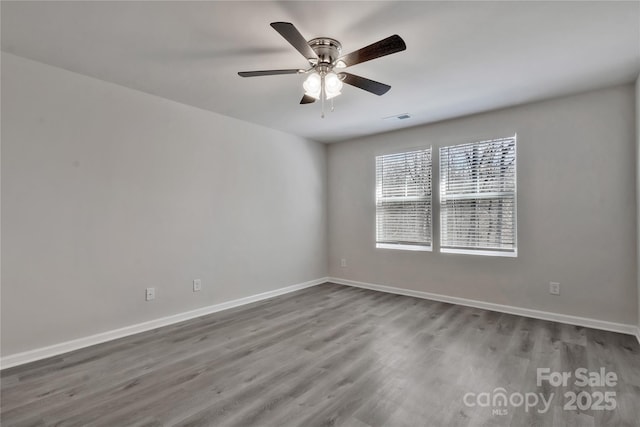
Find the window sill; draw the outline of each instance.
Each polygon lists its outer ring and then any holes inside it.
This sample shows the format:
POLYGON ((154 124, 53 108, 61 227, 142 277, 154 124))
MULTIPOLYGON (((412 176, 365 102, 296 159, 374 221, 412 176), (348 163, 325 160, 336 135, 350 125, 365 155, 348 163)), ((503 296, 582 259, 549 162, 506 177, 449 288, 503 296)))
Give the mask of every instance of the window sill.
POLYGON ((377 249, 391 249, 396 250, 417 251, 421 251, 432 252, 432 246, 409 245, 397 244, 377 243, 376 246, 377 249))
POLYGON ((508 252, 485 250, 458 249, 450 248, 441 248, 439 252, 444 253, 465 254, 470 255, 491 256, 513 258, 517 258, 517 251, 512 252, 508 252))

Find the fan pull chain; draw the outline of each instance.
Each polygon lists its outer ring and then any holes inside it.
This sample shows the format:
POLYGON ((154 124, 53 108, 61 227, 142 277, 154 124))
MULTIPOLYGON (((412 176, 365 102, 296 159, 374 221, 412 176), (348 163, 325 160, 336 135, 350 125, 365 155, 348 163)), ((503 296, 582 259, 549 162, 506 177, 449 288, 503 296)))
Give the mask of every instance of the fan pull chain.
POLYGON ((321 75, 321 107, 322 109, 321 118, 325 118, 325 110, 324 106, 325 102, 325 80, 324 75, 321 75))

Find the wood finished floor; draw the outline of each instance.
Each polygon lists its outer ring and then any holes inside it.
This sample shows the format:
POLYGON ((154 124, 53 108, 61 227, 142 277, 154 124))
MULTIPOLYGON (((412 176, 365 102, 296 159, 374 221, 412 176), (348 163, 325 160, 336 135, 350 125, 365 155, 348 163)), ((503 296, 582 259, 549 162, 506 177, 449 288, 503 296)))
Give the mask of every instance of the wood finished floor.
POLYGON ((325 284, 294 293, 2 371, 1 416, 2 426, 287 426, 339 426, 360 427, 401 426, 638 426, 640 418, 640 346, 634 337, 471 308, 331 284, 325 284), (615 389, 618 408, 613 411, 563 411, 565 390, 604 390, 597 387, 591 388, 536 386, 537 367, 548 367, 555 371, 572 371, 583 366, 593 372, 603 367, 618 374, 619 381, 615 389), (464 406, 464 393, 492 392, 497 386, 512 392, 556 393, 550 410, 544 414, 511 407, 506 415, 492 415, 491 408, 464 406))

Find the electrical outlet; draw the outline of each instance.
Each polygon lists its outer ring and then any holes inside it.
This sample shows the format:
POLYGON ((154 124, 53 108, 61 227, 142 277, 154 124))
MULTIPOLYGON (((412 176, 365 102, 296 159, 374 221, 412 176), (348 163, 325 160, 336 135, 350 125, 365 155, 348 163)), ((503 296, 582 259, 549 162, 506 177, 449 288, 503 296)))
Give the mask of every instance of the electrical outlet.
POLYGON ((347 267, 347 262, 346 258, 342 258, 341 261, 341 267, 347 267))
POLYGON ((202 284, 201 279, 197 279, 193 280, 193 292, 197 292, 201 290, 202 288, 202 284))
POLYGON ((553 295, 560 295, 560 283, 556 282, 550 282, 549 285, 549 293, 553 295))
POLYGON ((155 299, 155 288, 151 287, 150 288, 146 288, 145 298, 147 302, 155 299))

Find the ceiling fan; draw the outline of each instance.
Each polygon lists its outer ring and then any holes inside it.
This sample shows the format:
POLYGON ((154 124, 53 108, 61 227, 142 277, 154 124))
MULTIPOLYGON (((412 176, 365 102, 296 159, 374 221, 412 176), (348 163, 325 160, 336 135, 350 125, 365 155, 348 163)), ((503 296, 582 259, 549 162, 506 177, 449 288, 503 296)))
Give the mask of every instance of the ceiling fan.
POLYGON ((240 77, 250 77, 289 74, 309 74, 303 85, 305 93, 299 104, 310 104, 320 99, 322 106, 322 117, 324 117, 324 100, 331 100, 340 94, 344 83, 351 85, 380 96, 386 93, 392 86, 349 73, 340 71, 341 69, 374 59, 402 51, 406 49, 405 43, 401 37, 396 34, 340 57, 342 47, 337 40, 326 37, 321 37, 306 41, 293 24, 286 22, 276 22, 269 24, 309 61, 310 69, 287 69, 239 72, 240 77))

